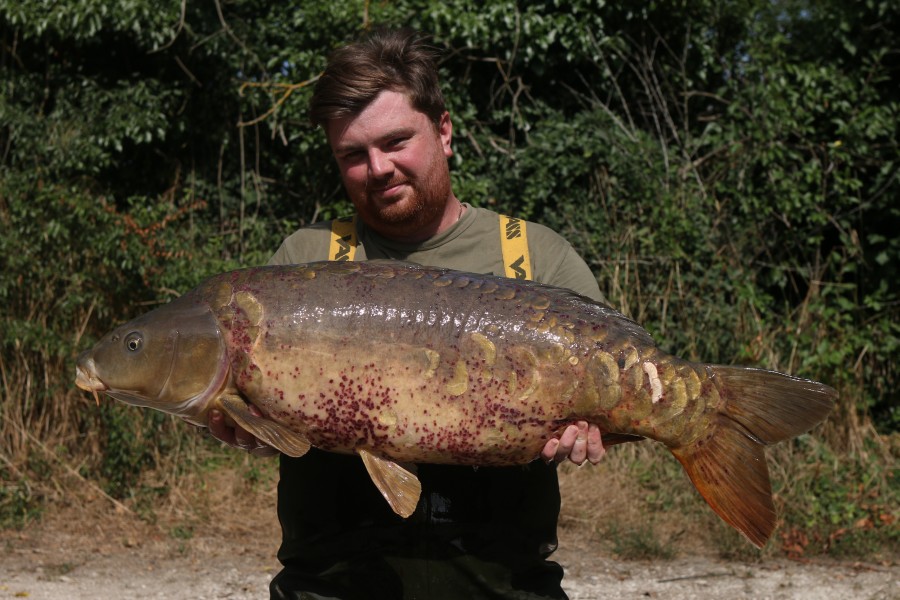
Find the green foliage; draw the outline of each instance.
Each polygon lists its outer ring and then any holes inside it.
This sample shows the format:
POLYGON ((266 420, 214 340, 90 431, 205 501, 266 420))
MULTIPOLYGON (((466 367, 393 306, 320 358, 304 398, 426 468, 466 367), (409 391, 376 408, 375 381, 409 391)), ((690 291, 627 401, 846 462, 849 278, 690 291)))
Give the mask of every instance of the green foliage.
POLYGON ((138 482, 143 471, 156 465, 155 453, 167 451, 167 440, 158 438, 152 444, 144 435, 160 430, 162 423, 170 417, 155 411, 143 411, 135 418, 136 409, 115 403, 105 403, 100 412, 100 424, 105 434, 105 450, 100 464, 99 473, 106 483, 106 490, 112 497, 123 498, 129 495, 138 482))
POLYGON ((27 477, 14 477, 4 469, 0 469, 0 528, 22 528, 29 522, 39 517, 41 510, 41 502, 34 490, 32 484, 27 477))
POLYGON ((897 522, 900 517, 897 508, 900 504, 900 483, 894 463, 896 456, 886 459, 878 454, 884 450, 869 440, 863 452, 855 457, 835 454, 833 450, 810 436, 803 436, 794 443, 795 452, 788 476, 778 491, 785 504, 785 523, 782 538, 786 550, 798 554, 813 554, 828 553, 840 557, 888 557, 900 540, 897 522))
MULTIPOLYGON (((822 434, 839 458, 867 456, 870 417, 881 433, 896 431, 900 312, 900 178, 897 7, 891 2, 711 2, 634 4, 593 0, 476 3, 469 0, 395 0, 387 2, 185 2, 70 0, 49 3, 0 0, 0 361, 2 457, 27 472, 4 472, 0 506, 15 507, 29 497, 29 433, 41 440, 57 440, 81 461, 81 473, 100 480, 118 496, 144 497, 139 476, 182 442, 184 428, 107 406, 98 410, 71 387, 74 356, 116 323, 181 293, 212 272, 264 262, 285 235, 298 226, 349 212, 324 136, 307 123, 306 104, 329 50, 374 24, 411 25, 434 33, 446 99, 454 119, 453 182, 461 199, 543 222, 564 233, 589 262, 609 300, 650 329, 664 347, 688 358, 782 369, 829 382, 841 391, 840 407, 822 434), (79 450, 78 435, 90 438, 89 450, 79 450)), ((842 491, 821 489, 828 506, 796 526, 830 518, 842 491)), ((679 505, 660 488, 652 505, 666 509, 679 505)))
POLYGON ((146 44, 154 49, 166 41, 170 27, 177 22, 179 7, 178 0, 169 0, 165 2, 149 2, 142 0, 127 0, 111 3, 100 0, 84 0, 76 2, 20 2, 13 0, 3 0, 0 4, 0 12, 8 23, 19 31, 23 39, 55 36, 72 39, 89 44, 96 40, 99 33, 129 36, 146 44))

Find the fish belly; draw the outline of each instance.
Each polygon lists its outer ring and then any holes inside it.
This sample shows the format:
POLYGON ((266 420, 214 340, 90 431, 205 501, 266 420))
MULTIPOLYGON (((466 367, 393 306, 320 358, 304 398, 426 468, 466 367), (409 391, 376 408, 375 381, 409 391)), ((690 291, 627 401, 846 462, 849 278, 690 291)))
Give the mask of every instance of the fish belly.
POLYGON ((402 461, 485 465, 524 463, 534 459, 548 438, 572 417, 571 394, 559 389, 572 374, 556 372, 551 378, 551 366, 566 370, 564 366, 541 364, 542 359, 533 348, 517 346, 496 354, 486 349, 487 337, 465 334, 450 344, 434 343, 434 336, 420 335, 419 340, 397 339, 388 342, 363 336, 307 339, 305 344, 292 335, 291 345, 277 343, 278 348, 258 346, 253 355, 262 377, 247 395, 274 419, 305 436, 315 446, 331 451, 354 452, 362 448, 402 461))
POLYGON ((598 329, 580 312, 582 305, 593 311, 597 305, 562 290, 438 270, 390 268, 358 272, 352 267, 329 264, 327 268, 279 271, 292 275, 288 280, 258 278, 237 283, 221 307, 214 307, 229 330, 235 383, 244 396, 273 419, 302 434, 316 447, 349 454, 365 448, 400 461, 485 465, 526 463, 536 458, 546 441, 572 422, 597 412, 598 402, 617 406, 619 373, 614 358, 612 367, 598 362, 598 329))

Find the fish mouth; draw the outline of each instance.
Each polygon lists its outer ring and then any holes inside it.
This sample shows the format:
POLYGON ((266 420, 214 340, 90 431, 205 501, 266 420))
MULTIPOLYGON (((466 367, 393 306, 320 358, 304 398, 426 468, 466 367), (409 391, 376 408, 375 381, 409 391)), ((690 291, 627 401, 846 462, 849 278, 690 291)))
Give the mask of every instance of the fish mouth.
POLYGON ((101 392, 109 389, 107 385, 98 378, 92 366, 92 360, 88 359, 87 365, 78 364, 76 367, 76 378, 75 383, 77 387, 83 390, 91 392, 101 392))

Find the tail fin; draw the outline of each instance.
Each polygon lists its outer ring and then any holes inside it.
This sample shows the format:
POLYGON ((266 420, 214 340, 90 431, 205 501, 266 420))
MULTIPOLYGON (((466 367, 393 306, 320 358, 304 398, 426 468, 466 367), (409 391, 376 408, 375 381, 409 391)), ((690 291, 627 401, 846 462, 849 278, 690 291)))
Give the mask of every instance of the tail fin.
POLYGON ((775 372, 741 367, 709 366, 709 371, 724 401, 717 420, 707 436, 701 437, 690 444, 672 450, 685 469, 698 491, 720 517, 741 532, 756 546, 761 547, 767 542, 775 526, 776 516, 772 500, 771 487, 763 447, 801 434, 822 421, 831 411, 837 394, 833 389, 823 384, 775 372))

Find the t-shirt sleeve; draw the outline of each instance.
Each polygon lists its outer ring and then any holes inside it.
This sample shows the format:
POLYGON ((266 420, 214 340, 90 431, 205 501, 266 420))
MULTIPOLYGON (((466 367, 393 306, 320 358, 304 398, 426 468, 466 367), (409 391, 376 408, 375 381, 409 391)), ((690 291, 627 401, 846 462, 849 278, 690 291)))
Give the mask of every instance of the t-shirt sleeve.
POLYGON ((591 270, 566 239, 547 227, 529 222, 527 231, 534 272, 534 279, 539 282, 571 290, 579 294, 603 303, 607 303, 591 270))
POLYGON ((547 280, 548 284, 572 290, 579 294, 608 305, 608 303, 599 288, 597 280, 588 266, 567 241, 562 254, 562 258, 552 273, 551 280, 547 280))
POLYGON ((276 252, 269 258, 267 265, 278 265, 293 264, 293 261, 289 257, 289 249, 285 247, 285 242, 283 242, 276 252))

